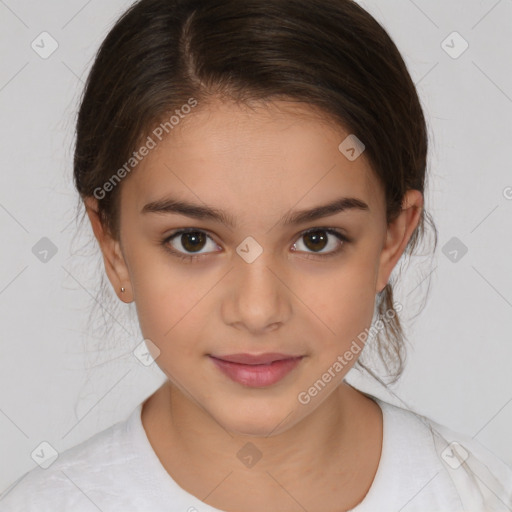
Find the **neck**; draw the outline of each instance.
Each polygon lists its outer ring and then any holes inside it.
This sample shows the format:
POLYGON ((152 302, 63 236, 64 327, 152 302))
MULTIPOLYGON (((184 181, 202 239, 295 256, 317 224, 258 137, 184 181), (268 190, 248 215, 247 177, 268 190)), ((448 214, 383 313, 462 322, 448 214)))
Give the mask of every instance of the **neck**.
POLYGON ((164 468, 181 487, 202 499, 216 489, 214 502, 224 506, 228 499, 235 505, 238 491, 242 502, 249 489, 258 488, 260 494, 267 497, 265 503, 275 503, 283 489, 298 489, 307 481, 307 485, 316 488, 327 480, 336 482, 336 488, 351 493, 348 502, 355 506, 365 494, 372 482, 379 462, 382 436, 381 414, 379 405, 344 382, 308 416, 282 433, 258 437, 235 434, 226 430, 178 389, 168 381, 144 403, 142 417, 144 426, 149 439, 164 468), (230 481, 222 485, 223 490, 218 489, 219 483, 228 474, 230 481))

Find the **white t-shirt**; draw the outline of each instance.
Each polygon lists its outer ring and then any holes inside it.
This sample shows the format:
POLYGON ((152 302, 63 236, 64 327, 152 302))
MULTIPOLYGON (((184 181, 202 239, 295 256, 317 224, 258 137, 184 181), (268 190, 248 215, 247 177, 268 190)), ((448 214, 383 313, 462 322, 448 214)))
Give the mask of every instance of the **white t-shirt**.
MULTIPOLYGON (((477 441, 463 434, 455 432, 411 411, 403 409, 372 396, 383 410, 383 441, 381 457, 376 475, 367 496, 351 511, 356 512, 470 512, 512 511, 512 469, 477 441)), ((117 423, 64 452, 46 469, 37 466, 4 491, 0 504, 0 512, 220 512, 184 490, 174 481, 161 464, 148 439, 141 421, 142 402, 135 409, 126 420, 117 423)))

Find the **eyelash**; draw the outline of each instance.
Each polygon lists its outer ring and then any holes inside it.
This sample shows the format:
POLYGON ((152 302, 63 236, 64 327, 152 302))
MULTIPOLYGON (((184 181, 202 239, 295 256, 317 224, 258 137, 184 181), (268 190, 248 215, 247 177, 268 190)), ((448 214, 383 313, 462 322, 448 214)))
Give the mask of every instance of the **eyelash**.
MULTIPOLYGON (((177 231, 166 237, 161 243, 165 250, 171 253, 171 255, 188 263, 195 261, 212 253, 205 253, 197 255, 186 255, 169 247, 169 242, 180 235, 188 233, 195 233, 197 232, 206 234, 210 238, 209 234, 203 230, 195 228, 189 228, 177 231)), ((344 234, 332 228, 318 227, 314 227, 299 234, 299 239, 310 233, 319 231, 334 235, 338 239, 343 242, 339 248, 326 254, 321 254, 309 253, 308 259, 323 259, 335 256, 342 252, 346 244, 351 242, 352 240, 344 234)))

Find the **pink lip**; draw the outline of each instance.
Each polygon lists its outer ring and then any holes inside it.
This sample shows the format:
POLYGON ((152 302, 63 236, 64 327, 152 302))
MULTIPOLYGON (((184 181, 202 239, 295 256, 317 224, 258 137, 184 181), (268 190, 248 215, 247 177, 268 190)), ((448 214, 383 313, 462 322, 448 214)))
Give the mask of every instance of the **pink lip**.
POLYGON ((218 356, 210 356, 222 360, 230 362, 237 363, 252 365, 265 364, 271 363, 275 361, 294 358, 297 357, 292 355, 279 353, 266 353, 258 355, 255 355, 247 353, 239 353, 235 354, 226 355, 218 356))
POLYGON ((263 387, 271 385, 277 382, 283 378, 298 365, 303 356, 291 356, 283 354, 273 353, 258 355, 259 356, 248 354, 234 354, 220 358, 209 355, 215 364, 223 373, 234 381, 250 387, 263 387))

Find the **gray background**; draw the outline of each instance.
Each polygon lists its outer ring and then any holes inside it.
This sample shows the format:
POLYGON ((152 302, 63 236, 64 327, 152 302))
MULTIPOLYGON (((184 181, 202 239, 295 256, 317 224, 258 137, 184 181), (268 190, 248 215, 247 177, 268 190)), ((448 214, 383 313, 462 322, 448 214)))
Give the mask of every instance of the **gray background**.
MULTIPOLYGON (((0 454, 0 491, 36 464, 30 455, 43 440, 61 452, 122 419, 163 381, 163 373, 154 365, 145 368, 130 352, 142 341, 132 305, 103 303, 97 306, 91 327, 106 320, 115 327, 108 335, 88 328, 88 317, 103 269, 89 228, 78 231, 74 220, 76 196, 71 179, 75 107, 94 54, 112 24, 132 1, 66 0, 31 1, 0 0, 0 141, 0 226, 2 234, 0 276, 0 454), (60 46, 45 60, 30 45, 46 30, 60 46), (46 236, 58 251, 41 262, 40 240, 46 236)), ((420 298, 427 293, 428 275, 431 280, 428 302, 414 322, 409 322, 409 357, 403 378, 389 391, 352 369, 348 381, 388 401, 411 408, 451 428, 471 435, 512 465, 512 381, 510 365, 512 358, 512 176, 510 160, 512 104, 512 0, 388 0, 359 2, 383 24, 403 54, 424 105, 431 138, 429 167, 431 176, 425 202, 439 229, 439 247, 433 260, 406 272, 397 297, 411 311, 422 309, 420 298), (456 30, 470 47, 455 59, 463 41, 449 35, 456 30), (448 252, 458 249, 457 262, 448 252), (461 258, 461 244, 468 248, 461 258)))

